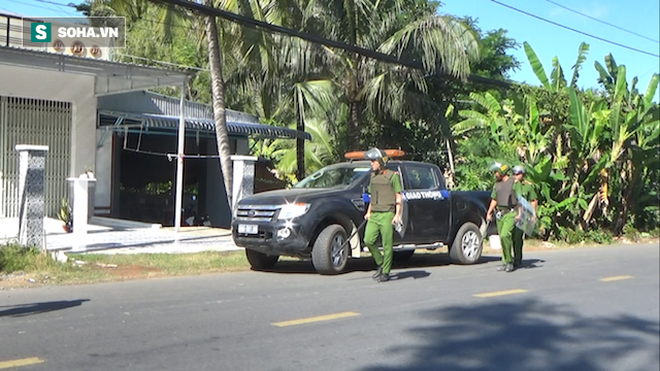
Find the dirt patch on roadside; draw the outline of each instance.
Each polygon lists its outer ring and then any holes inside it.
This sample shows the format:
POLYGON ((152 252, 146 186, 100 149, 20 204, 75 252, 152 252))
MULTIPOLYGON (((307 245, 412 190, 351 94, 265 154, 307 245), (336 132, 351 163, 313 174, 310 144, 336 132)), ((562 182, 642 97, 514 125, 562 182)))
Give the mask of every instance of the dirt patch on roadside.
POLYGON ((119 277, 125 279, 136 279, 157 276, 162 275, 162 270, 160 269, 140 266, 134 265, 120 265, 115 267, 102 267, 99 269, 104 269, 104 271, 116 277, 119 277))
MULTIPOLYGON (((166 275, 161 269, 134 265, 122 265, 100 264, 88 266, 93 270, 104 273, 111 276, 99 277, 92 279, 88 282, 118 281, 140 279, 155 277, 160 277, 166 275)), ((0 274, 0 291, 5 290, 24 288, 30 288, 62 284, 57 278, 34 273, 17 272, 10 274, 0 274)), ((75 280, 69 283, 88 283, 83 280, 75 280)))

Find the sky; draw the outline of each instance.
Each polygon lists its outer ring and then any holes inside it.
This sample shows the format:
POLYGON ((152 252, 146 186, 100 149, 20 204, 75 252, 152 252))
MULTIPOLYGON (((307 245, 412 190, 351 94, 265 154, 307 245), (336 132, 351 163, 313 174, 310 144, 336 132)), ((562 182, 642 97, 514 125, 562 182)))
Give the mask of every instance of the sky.
MULTIPOLYGON (((584 88, 598 87, 597 80, 598 75, 593 63, 598 61, 604 66, 604 58, 608 53, 612 54, 617 64, 626 66, 628 83, 636 75, 639 80, 636 88, 644 93, 653 73, 660 72, 660 59, 656 56, 647 55, 574 32, 515 11, 490 0, 442 0, 441 13, 477 18, 478 26, 484 31, 502 28, 508 31, 507 35, 521 44, 518 49, 510 52, 521 62, 521 68, 511 74, 512 80, 536 85, 540 85, 528 62, 522 43, 527 40, 539 57, 549 77, 552 69, 552 58, 557 56, 564 70, 565 77, 569 80, 572 75, 572 67, 576 61, 579 45, 584 41, 590 45, 589 53, 581 71, 578 85, 584 88)), ((658 0, 639 0, 633 1, 603 0, 497 0, 496 1, 591 35, 656 55, 660 55, 660 12, 658 0), (571 12, 552 3, 556 3, 656 41, 651 41, 571 12)), ((69 16, 77 14, 74 8, 52 4, 67 4, 72 0, 0 0, 0 12, 11 12, 26 16, 69 16)), ((654 101, 659 102, 660 92, 658 88, 654 101)))
MULTIPOLYGON (((630 84, 634 76, 638 77, 637 89, 642 93, 646 90, 651 77, 660 70, 660 59, 656 56, 646 55, 553 25, 503 6, 490 0, 441 0, 443 4, 440 9, 440 13, 477 18, 478 26, 484 31, 502 28, 508 31, 507 35, 520 43, 520 47, 511 53, 521 62, 521 68, 510 75, 513 80, 539 86, 540 84, 529 63, 521 43, 526 41, 531 45, 542 63, 548 77, 552 70, 552 59, 556 56, 563 68, 566 79, 570 81, 572 74, 571 68, 576 61, 580 44, 584 42, 590 45, 589 53, 580 72, 578 85, 584 88, 597 87, 598 74, 594 66, 596 60, 605 67, 605 56, 610 53, 618 65, 625 64, 627 80, 630 84)), ((660 13, 658 0, 641 0, 631 1, 609 0, 550 0, 555 3, 654 40, 660 40, 660 13)), ((598 22, 564 9, 546 0, 496 0, 499 2, 574 29, 633 48, 639 49, 656 55, 660 55, 660 44, 598 22)), ((657 89, 654 100, 658 102, 660 89, 657 89)))

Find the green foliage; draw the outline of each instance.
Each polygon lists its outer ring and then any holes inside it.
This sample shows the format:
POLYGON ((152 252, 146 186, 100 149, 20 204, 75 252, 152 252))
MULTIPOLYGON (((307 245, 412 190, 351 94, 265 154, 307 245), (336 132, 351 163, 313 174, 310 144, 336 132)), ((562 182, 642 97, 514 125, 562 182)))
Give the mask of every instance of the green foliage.
POLYGON ((61 203, 61 207, 59 212, 58 215, 59 220, 60 220, 66 224, 64 225, 70 225, 72 222, 72 210, 70 205, 67 199, 66 198, 62 198, 61 203))
MULTIPOLYGON (((460 110, 459 115, 464 119, 451 126, 462 154, 464 149, 474 154, 469 165, 459 159, 456 172, 459 189, 485 186, 493 181, 478 168, 495 157, 505 158, 513 149, 513 156, 505 159, 511 163, 523 162, 528 170, 527 178, 535 184, 539 198, 539 232, 543 238, 565 240, 572 243, 585 240, 601 243, 610 243, 613 235, 621 235, 627 222, 648 230, 658 226, 660 205, 658 194, 658 158, 660 127, 658 106, 646 95, 641 95, 636 88, 637 78, 628 86, 625 66, 616 64, 610 54, 605 59, 606 68, 600 68, 604 93, 584 92, 574 88, 579 68, 584 61, 588 46, 581 45, 570 86, 566 86, 563 70, 557 59, 553 59, 553 71, 549 79, 530 45, 526 44, 525 48, 531 63, 544 88, 516 86, 503 98, 497 101, 492 93, 471 93, 470 97, 475 104, 469 109, 460 110), (494 147, 505 151, 485 153, 481 150, 494 147)), ((658 84, 658 75, 653 75, 645 92, 654 95, 658 84)))
POLYGON ((649 233, 652 237, 656 238, 660 237, 660 227, 657 227, 649 231, 649 233))
POLYGON ((39 270, 50 267, 60 264, 46 254, 35 247, 25 247, 14 243, 11 243, 0 246, 0 272, 9 273, 20 271, 30 271, 39 270))
MULTIPOLYGON (((617 236, 630 230, 649 231, 660 226, 659 161, 660 111, 652 100, 658 85, 658 74, 654 74, 645 89, 637 89, 638 78, 627 81, 625 65, 619 65, 610 54, 594 64, 601 89, 580 90, 579 76, 589 51, 589 44, 580 43, 574 65, 566 69, 555 56, 545 67, 529 43, 522 44, 528 61, 541 86, 518 84, 507 90, 461 81, 468 72, 495 79, 504 79, 521 64, 510 53, 520 45, 502 29, 483 32, 471 17, 458 18, 436 12, 437 3, 420 0, 329 2, 299 2, 260 0, 241 2, 229 0, 219 4, 226 10, 423 63, 429 70, 454 75, 454 80, 439 73, 427 74, 295 39, 257 31, 228 22, 219 23, 223 56, 227 107, 258 115, 265 123, 293 128, 302 122, 315 139, 304 146, 307 174, 328 163, 340 161, 345 151, 373 146, 404 149, 410 159, 435 163, 446 170, 452 157, 455 165, 454 179, 458 189, 491 189, 493 180, 487 168, 493 160, 525 165, 539 195, 539 231, 544 239, 608 241, 607 235, 596 235, 594 231, 606 230, 617 236)), ((189 87, 188 97, 207 103, 211 101, 210 85, 203 24, 194 16, 171 17, 167 31, 159 21, 165 14, 162 7, 135 0, 110 0, 101 2, 131 19, 127 54, 200 68, 189 87)), ((252 140, 253 153, 274 160, 280 177, 295 182, 296 152, 294 140, 252 140)), ((143 62, 124 57, 125 61, 143 62)))
POLYGON ((614 238, 612 232, 607 230, 601 229, 596 229, 586 232, 586 239, 589 241, 594 242, 598 244, 611 244, 614 242, 614 238))
POLYGON ((624 227, 623 236, 632 241, 637 242, 641 239, 641 233, 635 228, 633 223, 632 220, 629 220, 624 227))
POLYGON ((584 242, 586 238, 586 233, 583 231, 578 229, 574 229, 572 230, 567 230, 566 235, 566 242, 569 244, 578 244, 584 242))

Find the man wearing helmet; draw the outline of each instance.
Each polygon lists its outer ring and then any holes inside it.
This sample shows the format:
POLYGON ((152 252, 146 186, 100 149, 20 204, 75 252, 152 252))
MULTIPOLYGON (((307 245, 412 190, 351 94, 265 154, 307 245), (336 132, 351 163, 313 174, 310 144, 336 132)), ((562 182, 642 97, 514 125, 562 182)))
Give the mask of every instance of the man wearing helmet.
POLYGON ((512 272, 514 269, 512 258, 513 233, 515 228, 515 215, 514 211, 518 203, 513 187, 514 183, 513 178, 508 177, 509 166, 501 163, 494 163, 490 169, 496 175, 496 181, 491 196, 491 202, 486 217, 487 222, 491 222, 493 212, 497 209, 496 214, 498 233, 501 241, 502 249, 502 266, 498 267, 498 271, 512 272))
POLYGON ((368 191, 370 195, 370 203, 364 218, 368 220, 366 227, 364 241, 379 268, 373 276, 374 280, 381 282, 388 281, 393 258, 393 236, 394 226, 401 218, 402 207, 401 184, 399 173, 386 169, 387 157, 384 152, 375 147, 365 153, 365 157, 371 161, 372 172, 368 191), (376 245, 377 237, 380 233, 383 249, 382 255, 376 245))
MULTIPOLYGON (((525 167, 521 165, 518 165, 513 168, 513 173, 514 183, 513 188, 516 194, 524 198, 531 203, 534 209, 536 215, 538 201, 537 196, 532 183, 524 179, 525 172, 525 167)), ((522 264, 522 254, 524 233, 520 228, 515 228, 513 232, 513 260, 514 268, 519 268, 522 264)))

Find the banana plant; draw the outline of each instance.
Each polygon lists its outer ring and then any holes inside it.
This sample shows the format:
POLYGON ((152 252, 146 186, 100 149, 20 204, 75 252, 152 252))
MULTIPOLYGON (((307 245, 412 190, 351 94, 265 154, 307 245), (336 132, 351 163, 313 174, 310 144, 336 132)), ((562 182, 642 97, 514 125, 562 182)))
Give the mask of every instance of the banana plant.
POLYGON ((546 155, 553 132, 553 126, 545 131, 541 123, 541 116, 536 102, 534 98, 530 96, 526 96, 522 99, 515 100, 515 109, 518 114, 514 116, 515 136, 512 138, 518 147, 519 156, 524 163, 536 164, 546 155))
POLYGON ((573 74, 570 83, 569 88, 577 89, 577 81, 579 77, 579 71, 581 70, 584 63, 586 61, 590 46, 584 42, 582 42, 579 47, 578 52, 578 56, 576 62, 573 66, 573 74))
POLYGON ((459 115, 465 119, 452 127, 452 135, 455 137, 460 137, 479 132, 489 130, 492 137, 498 144, 502 140, 508 137, 508 131, 511 126, 505 117, 503 107, 492 94, 488 92, 481 94, 472 92, 469 96, 485 113, 475 110, 460 110, 459 115))
POLYGON ((589 49, 589 44, 582 42, 578 49, 578 56, 576 61, 572 68, 573 72, 570 85, 568 85, 564 75, 563 69, 557 57, 555 56, 552 61, 553 68, 549 79, 541 62, 537 55, 529 43, 523 42, 524 49, 529 62, 535 74, 545 89, 556 92, 564 90, 568 87, 575 88, 577 87, 577 82, 581 68, 586 59, 589 49))
MULTIPOLYGON (((609 144, 606 155, 601 158, 584 182, 598 181, 600 194, 595 194, 594 198, 598 197, 602 206, 610 205, 609 192, 615 184, 621 189, 615 194, 622 208, 617 214, 616 228, 620 229, 625 222, 628 212, 630 195, 633 189, 633 183, 642 161, 639 157, 639 144, 645 145, 647 150, 655 147, 651 142, 657 138, 658 114, 658 106, 651 101, 658 85, 658 78, 657 74, 652 77, 644 96, 640 96, 637 91, 628 89, 626 77, 626 67, 622 65, 617 66, 612 58, 606 58, 606 64, 612 68, 616 67, 616 72, 608 75, 613 82, 610 92, 611 107, 607 117, 609 144), (612 177, 612 173, 619 173, 620 177, 612 177), (635 159, 635 151, 638 155, 635 159)), ((589 207, 584 216, 586 222, 592 215, 593 207, 589 207)), ((596 202, 592 200, 590 204, 595 206, 596 202)))

